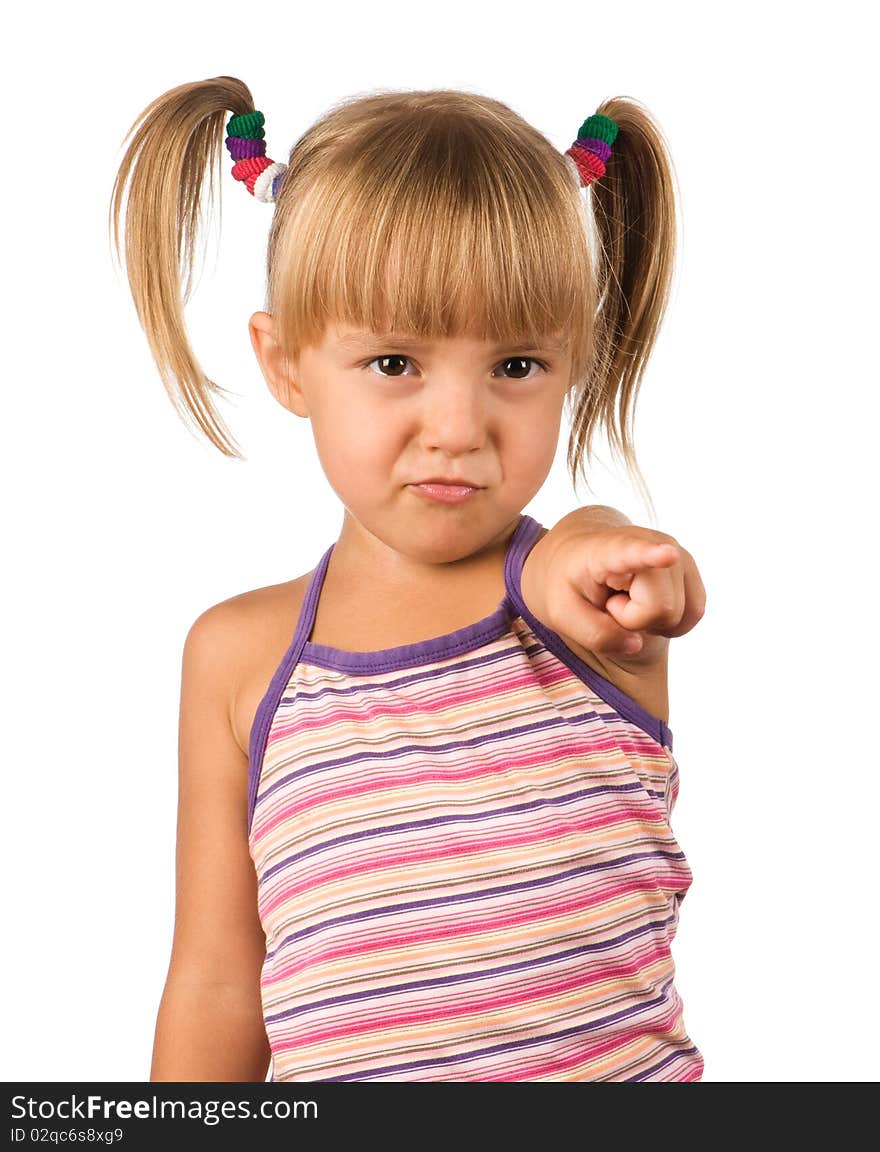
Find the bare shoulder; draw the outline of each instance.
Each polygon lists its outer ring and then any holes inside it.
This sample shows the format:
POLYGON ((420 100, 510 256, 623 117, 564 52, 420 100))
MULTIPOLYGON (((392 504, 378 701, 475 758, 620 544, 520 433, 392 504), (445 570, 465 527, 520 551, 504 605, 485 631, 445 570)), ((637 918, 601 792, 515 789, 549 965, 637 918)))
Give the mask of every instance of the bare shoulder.
POLYGON ((239 593, 206 609, 192 625, 187 643, 196 642, 204 660, 210 660, 223 680, 228 702, 230 723, 238 746, 246 757, 248 751, 250 731, 257 708, 292 639, 296 623, 312 573, 309 572, 292 580, 239 593))

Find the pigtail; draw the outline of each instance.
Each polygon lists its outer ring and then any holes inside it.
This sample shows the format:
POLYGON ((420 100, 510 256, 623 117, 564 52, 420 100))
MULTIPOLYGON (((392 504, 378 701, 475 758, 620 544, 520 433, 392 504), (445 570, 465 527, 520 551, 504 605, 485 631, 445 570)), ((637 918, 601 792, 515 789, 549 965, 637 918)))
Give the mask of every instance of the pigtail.
POLYGON ((205 375, 189 344, 183 309, 191 291, 202 196, 207 170, 209 204, 213 199, 223 153, 224 129, 229 113, 241 115, 255 111, 250 90, 238 79, 223 76, 208 80, 180 85, 154 100, 137 119, 125 140, 131 140, 116 177, 111 198, 110 222, 116 253, 121 256, 120 216, 127 185, 124 234, 124 262, 136 310, 167 393, 186 424, 189 416, 224 455, 242 458, 229 431, 213 403, 212 394, 229 394, 205 375))
POLYGON ((659 127, 642 105, 628 98, 616 98, 599 105, 597 112, 613 121, 619 129, 603 176, 590 185, 598 247, 596 265, 597 313, 595 318, 593 354, 586 386, 579 396, 569 448, 569 466, 583 462, 598 423, 606 428, 612 450, 622 455, 653 511, 653 505, 633 450, 632 420, 638 390, 668 302, 675 260, 677 219, 673 165, 659 127))

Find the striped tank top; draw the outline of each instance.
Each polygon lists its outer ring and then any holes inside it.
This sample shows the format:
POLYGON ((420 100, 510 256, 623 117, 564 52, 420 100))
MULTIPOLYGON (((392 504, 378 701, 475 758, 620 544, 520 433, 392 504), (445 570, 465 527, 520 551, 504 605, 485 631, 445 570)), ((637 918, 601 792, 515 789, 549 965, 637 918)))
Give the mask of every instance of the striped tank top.
POLYGON ((701 1079, 704 1060, 686 1032, 670 949, 691 872, 669 824, 679 782, 669 727, 580 660, 563 641, 528 612, 520 592, 521 566, 543 527, 524 514, 506 547, 505 596, 493 614, 441 637, 372 652, 348 652, 309 641, 332 545, 313 572, 288 649, 258 707, 249 741, 248 838, 267 949, 259 983, 274 1081, 693 1081, 701 1079))

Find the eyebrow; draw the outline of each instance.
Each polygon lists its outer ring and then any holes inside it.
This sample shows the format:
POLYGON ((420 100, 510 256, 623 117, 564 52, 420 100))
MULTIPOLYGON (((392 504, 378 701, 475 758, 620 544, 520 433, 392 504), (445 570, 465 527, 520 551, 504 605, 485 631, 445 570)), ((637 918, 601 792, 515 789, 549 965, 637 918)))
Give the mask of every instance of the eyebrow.
MULTIPOLYGON (((342 337, 340 342, 346 345, 370 345, 383 344, 409 348, 413 350, 423 348, 423 344, 419 339, 391 333, 384 333, 366 334, 358 333, 346 337, 342 337)), ((562 352, 565 345, 551 339, 544 339, 536 343, 526 342, 512 345, 503 341, 492 346, 491 351, 496 353, 506 350, 512 352, 537 351, 544 350, 562 352)))

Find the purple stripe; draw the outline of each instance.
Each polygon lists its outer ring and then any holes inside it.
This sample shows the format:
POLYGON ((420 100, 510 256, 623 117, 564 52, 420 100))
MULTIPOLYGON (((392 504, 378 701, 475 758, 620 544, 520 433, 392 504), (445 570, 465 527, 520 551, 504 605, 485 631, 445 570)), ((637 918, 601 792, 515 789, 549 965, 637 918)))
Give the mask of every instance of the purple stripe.
POLYGON ((700 1053, 694 1045, 690 1047, 678 1049, 650 1068, 635 1076, 627 1078, 624 1082, 637 1082, 645 1080, 651 1077, 653 1073, 658 1071, 683 1055, 694 1055, 700 1058, 700 1053))
POLYGON ((633 853, 593 864, 576 867, 550 876, 453 895, 387 905, 325 920, 285 936, 275 949, 266 952, 266 960, 272 959, 284 946, 294 941, 307 938, 330 927, 384 917, 395 913, 477 902, 495 896, 541 888, 573 878, 616 868, 635 861, 652 859, 685 860, 684 853, 655 850, 649 852, 633 853))
POLYGON ((592 944, 583 944, 554 953, 524 961, 431 979, 419 980, 330 997, 292 1008, 280 1013, 265 1016, 266 1023, 289 1019, 329 1007, 362 1001, 391 994, 479 981, 487 977, 500 976, 554 964, 579 956, 606 951, 654 930, 667 928, 674 924, 675 917, 671 916, 663 919, 650 921, 629 930, 620 935, 592 944))
MULTIPOLYGON (((471 738, 443 743, 411 743, 382 752, 375 750, 368 752, 371 762, 394 761, 416 752, 444 753, 460 750, 477 748, 496 742, 501 750, 506 742, 526 734, 579 724, 586 724, 597 719, 610 725, 618 719, 592 710, 578 716, 558 716, 513 728, 506 728, 503 732, 491 731, 471 738)), ((289 772, 269 786, 263 793, 264 799, 294 780, 307 778, 318 772, 355 765, 364 758, 365 752, 354 752, 347 756, 315 762, 289 772)))
POLYGON ((403 1064, 391 1065, 376 1069, 365 1069, 361 1072, 332 1077, 315 1082, 329 1082, 368 1079, 393 1073, 453 1065, 496 1054, 543 1045, 549 1042, 583 1034, 642 1013, 645 1009, 658 1007, 668 999, 667 992, 671 985, 670 981, 662 988, 659 997, 627 1008, 594 1021, 537 1037, 496 1045, 450 1057, 437 1057, 403 1064))
POLYGON ((346 844, 350 845, 376 836, 401 834, 418 829, 450 827, 547 808, 570 805, 588 796, 643 791, 641 783, 634 782, 621 785, 600 785, 561 796, 530 801, 495 809, 489 809, 476 813, 459 813, 364 829, 358 832, 342 835, 315 845, 283 859, 261 874, 266 880, 283 868, 295 864, 335 847, 346 844))

